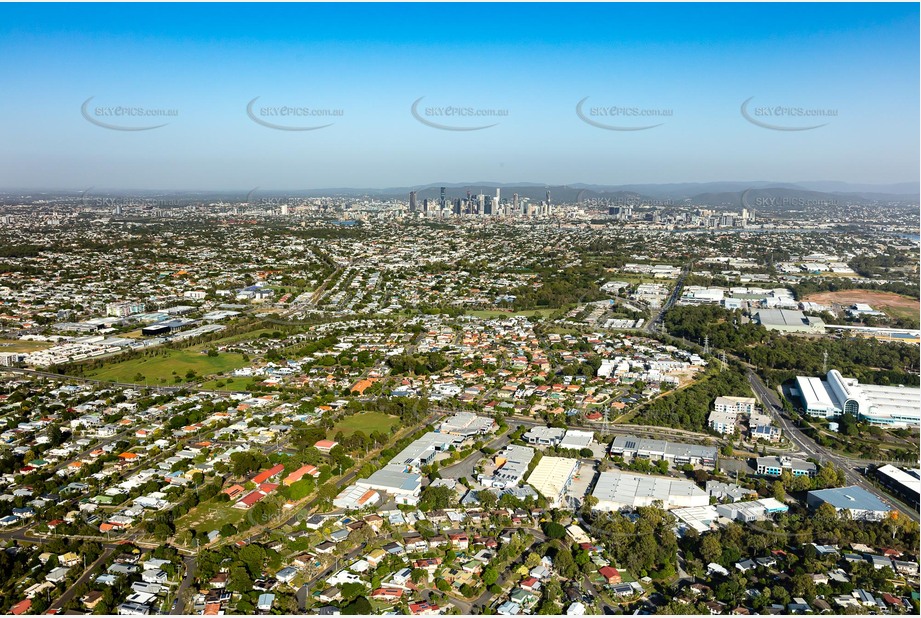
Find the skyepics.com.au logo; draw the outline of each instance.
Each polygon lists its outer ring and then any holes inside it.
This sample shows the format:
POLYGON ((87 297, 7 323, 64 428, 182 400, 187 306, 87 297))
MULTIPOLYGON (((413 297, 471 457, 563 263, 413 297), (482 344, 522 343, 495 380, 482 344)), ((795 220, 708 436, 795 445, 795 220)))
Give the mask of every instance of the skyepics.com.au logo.
POLYGON ((128 132, 147 131, 167 126, 169 122, 163 122, 156 124, 150 124, 151 119, 176 118, 179 114, 179 110, 172 108, 156 108, 134 105, 94 105, 90 104, 96 96, 92 96, 83 102, 81 106, 81 114, 89 122, 99 127, 111 130, 128 132))
POLYGON ((741 207, 751 210, 757 209, 786 208, 831 207, 839 206, 838 200, 822 198, 813 198, 794 195, 778 196, 772 195, 766 191, 760 191, 749 188, 741 194, 741 207))
POLYGON ((80 193, 79 202, 82 207, 107 209, 115 211, 127 208, 138 209, 151 209, 166 208, 182 206, 183 202, 179 198, 159 197, 140 197, 116 195, 96 195, 92 194, 93 187, 89 187, 80 193))
POLYGON ((507 118, 510 110, 502 108, 480 108, 469 106, 420 106, 424 96, 415 100, 411 107, 411 114, 416 120, 425 125, 439 130, 464 132, 481 130, 497 126, 500 122, 495 122, 488 124, 482 124, 484 118, 507 118))
POLYGON ((828 122, 815 124, 815 120, 822 120, 839 117, 839 110, 830 108, 814 108, 790 105, 773 105, 755 106, 751 103, 754 97, 750 97, 742 103, 740 110, 742 117, 753 125, 772 130, 792 132, 813 130, 826 126, 828 122))
POLYGON ((270 195, 263 192, 263 195, 256 195, 260 191, 260 187, 253 187, 246 195, 242 203, 250 207, 275 208, 291 205, 292 201, 288 196, 280 195, 270 195))
POLYGON ((661 126, 666 123, 647 124, 650 119, 670 118, 674 116, 674 110, 670 108, 650 108, 634 106, 586 106, 586 102, 591 97, 585 97, 576 104, 576 114, 584 122, 595 127, 611 131, 639 131, 651 129, 661 126), (644 124, 635 124, 640 121, 644 124))
POLYGON ((314 131, 332 126, 336 122, 325 122, 321 124, 315 124, 320 119, 337 119, 344 116, 344 110, 339 108, 317 108, 301 105, 255 105, 261 97, 255 97, 247 103, 246 110, 247 116, 255 123, 265 127, 277 130, 298 132, 303 131, 314 131))

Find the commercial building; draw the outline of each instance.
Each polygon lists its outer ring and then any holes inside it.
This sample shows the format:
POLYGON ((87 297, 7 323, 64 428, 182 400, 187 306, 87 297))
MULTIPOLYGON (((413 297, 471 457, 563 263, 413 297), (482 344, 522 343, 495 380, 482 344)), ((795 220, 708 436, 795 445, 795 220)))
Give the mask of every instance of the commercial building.
POLYGON ((452 445, 462 440, 456 437, 434 432, 429 432, 413 442, 391 460, 390 464, 395 464, 413 470, 417 470, 424 466, 429 465, 434 459, 437 453, 448 450, 452 445))
POLYGON ((337 508, 348 510, 354 510, 374 506, 380 503, 381 497, 377 491, 360 486, 356 484, 343 490, 333 501, 333 505, 337 508))
POLYGON ((852 519, 859 520, 879 520, 888 516, 891 508, 871 493, 858 486, 845 487, 812 491, 807 493, 807 505, 811 508, 815 509, 825 503, 830 504, 838 511, 846 510, 850 512, 852 519))
POLYGON ((530 444, 542 446, 555 446, 560 444, 566 433, 565 429, 553 427, 535 426, 528 430, 522 437, 530 444))
POLYGON ((875 478, 892 493, 910 505, 918 511, 921 506, 921 469, 903 470, 887 464, 875 470, 875 478))
POLYGON ((496 428, 496 423, 492 418, 481 416, 468 412, 459 412, 444 420, 440 425, 439 432, 468 438, 489 433, 496 428))
POLYGON ((594 440, 594 432, 588 431, 569 429, 559 444, 559 448, 578 450, 590 447, 594 440))
POLYGON ((565 504, 564 495, 577 471, 579 464, 577 459, 545 456, 541 458, 537 465, 527 480, 532 487, 549 501, 551 508, 557 508, 565 504))
POLYGON ((721 396, 715 399, 714 404, 714 410, 717 412, 729 412, 737 414, 744 414, 751 415, 756 411, 757 401, 754 397, 743 397, 721 396))
POLYGON ((755 322, 770 330, 788 333, 822 334, 825 329, 825 323, 817 317, 805 316, 802 311, 778 309, 760 309, 753 317, 755 322))
POLYGON ((395 464, 389 464, 366 479, 359 479, 354 486, 367 490, 373 490, 377 492, 385 492, 394 498, 398 504, 406 504, 413 505, 417 504, 421 492, 422 476, 418 474, 404 471, 403 467, 395 464))
POLYGON ((684 507, 705 506, 709 504, 709 495, 691 482, 668 477, 627 473, 618 471, 601 472, 592 495, 598 500, 596 511, 618 511, 624 509, 633 509, 640 506, 651 506, 659 502, 665 510, 684 507))
POLYGON ((766 498, 766 499, 744 502, 739 502, 715 505, 716 510, 719 515, 728 519, 743 522, 749 522, 767 519, 772 515, 789 511, 789 507, 781 502, 773 498, 766 498))
POLYGON ((125 317, 136 314, 143 313, 146 309, 145 303, 141 302, 119 302, 115 303, 110 303, 106 305, 106 312, 108 316, 117 317, 125 317))
POLYGON ((718 433, 726 435, 735 433, 738 417, 738 413, 731 411, 717 411, 715 410, 710 412, 708 419, 708 427, 718 433))
POLYGON ((492 487, 500 489, 517 486, 524 478, 534 454, 534 449, 526 447, 510 444, 495 456, 494 462, 496 467, 491 475, 480 475, 479 481, 487 487, 492 487))
POLYGON ((793 476, 803 476, 814 477, 817 472, 817 467, 814 463, 799 459, 784 456, 780 457, 774 456, 766 456, 756 458, 756 470, 759 475, 770 476, 780 476, 784 470, 790 471, 793 476))
POLYGON ((690 464, 711 467, 715 465, 717 457, 717 448, 709 446, 670 442, 627 435, 615 437, 610 449, 610 455, 623 457, 627 461, 637 458, 654 461, 665 460, 674 465, 690 464))
POLYGON ((717 511, 715 506, 711 505, 706 506, 679 508, 671 511, 672 514, 688 528, 692 528, 699 533, 706 532, 712 528, 720 515, 717 511))
POLYGON ((797 377, 795 395, 799 396, 804 409, 808 415, 830 418, 846 413, 874 425, 892 427, 921 426, 921 389, 901 386, 886 386, 861 384, 855 379, 843 377, 838 370, 833 369, 828 372, 825 381, 815 377, 797 377))

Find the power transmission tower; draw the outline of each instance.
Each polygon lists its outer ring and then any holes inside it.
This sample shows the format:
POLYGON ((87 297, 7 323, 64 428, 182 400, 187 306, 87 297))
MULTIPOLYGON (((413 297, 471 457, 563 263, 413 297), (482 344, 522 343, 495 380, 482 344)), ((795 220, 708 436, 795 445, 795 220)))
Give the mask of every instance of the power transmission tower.
POLYGON ((709 343, 709 339, 708 335, 705 335, 704 342, 704 355, 708 355, 710 352, 709 343))
POLYGON ((720 357, 721 365, 720 372, 724 371, 727 365, 725 351, 720 351, 720 357))
POLYGON ((823 371, 822 369, 823 374, 827 374, 827 366, 828 354, 827 350, 824 350, 823 353, 823 371))

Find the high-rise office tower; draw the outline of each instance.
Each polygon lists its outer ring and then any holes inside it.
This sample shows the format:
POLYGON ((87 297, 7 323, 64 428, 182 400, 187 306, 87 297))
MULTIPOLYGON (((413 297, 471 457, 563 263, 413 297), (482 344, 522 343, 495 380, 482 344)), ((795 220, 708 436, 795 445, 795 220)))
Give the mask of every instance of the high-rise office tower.
POLYGON ((289 205, 285 204, 282 204, 280 208, 280 214, 283 216, 287 216, 289 213, 289 205))
POLYGON ((411 191, 409 195, 409 211, 412 213, 416 212, 417 205, 416 202, 416 191, 411 191))
POLYGON ((501 199, 500 189, 501 191, 501 189, 497 187, 496 190, 496 200, 498 203, 501 199))
POLYGON ((477 214, 485 214, 486 203, 484 194, 477 194, 477 214))
POLYGON ((549 190, 547 190, 546 193, 546 202, 548 206, 549 207, 551 203, 551 195, 549 190))
POLYGON ((423 202, 423 213, 427 214, 429 211, 429 201, 426 197, 423 202))
POLYGON ((512 207, 514 216, 521 214, 519 206, 519 196, 516 192, 513 195, 513 200, 512 207))
POLYGON ((499 199, 498 195, 491 199, 491 210, 490 214, 495 215, 499 215, 499 199))
POLYGON ((461 199, 460 198, 456 198, 454 202, 453 214, 458 215, 462 213, 461 199))
POLYGON ((439 205, 441 209, 444 209, 446 205, 446 187, 440 187, 440 200, 439 205))

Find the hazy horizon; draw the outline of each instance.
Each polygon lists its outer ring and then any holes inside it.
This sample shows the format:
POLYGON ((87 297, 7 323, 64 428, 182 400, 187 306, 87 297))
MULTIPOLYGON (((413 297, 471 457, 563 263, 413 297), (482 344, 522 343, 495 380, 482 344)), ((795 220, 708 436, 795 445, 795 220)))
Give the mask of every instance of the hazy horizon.
POLYGON ((592 184, 605 185, 735 181, 761 177, 794 184, 818 177, 869 185, 914 182, 919 170, 918 4, 520 5, 325 5, 188 5, 4 5, 0 5, 0 68, 6 96, 0 102, 0 187, 95 188, 195 191, 203 187, 301 189, 427 186, 432 178, 488 178, 491 183, 592 184))

